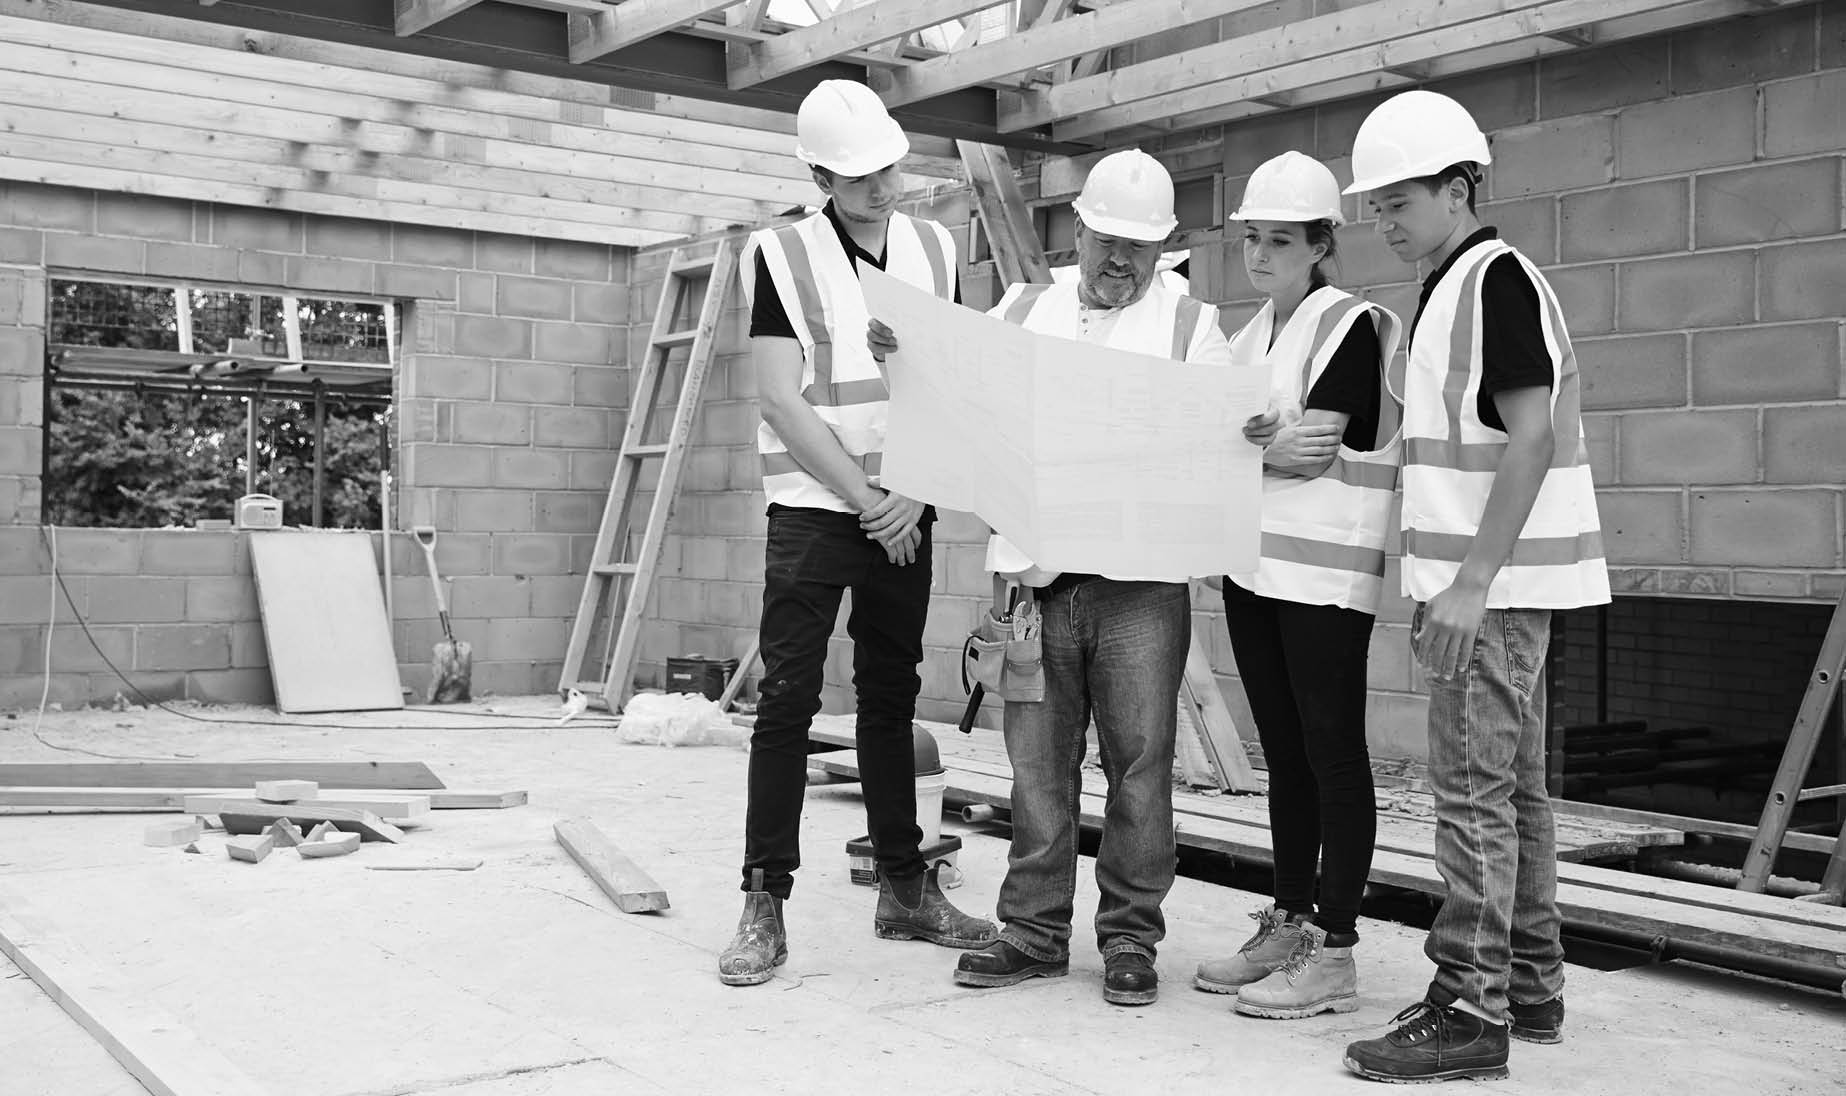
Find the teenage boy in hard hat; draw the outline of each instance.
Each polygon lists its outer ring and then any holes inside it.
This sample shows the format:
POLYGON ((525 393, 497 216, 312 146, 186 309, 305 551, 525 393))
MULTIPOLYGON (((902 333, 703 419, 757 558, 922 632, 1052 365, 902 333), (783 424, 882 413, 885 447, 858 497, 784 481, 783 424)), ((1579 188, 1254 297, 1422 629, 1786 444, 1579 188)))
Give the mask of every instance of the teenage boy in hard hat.
MULTIPOLYGON (((1010 865, 999 895, 1000 938, 989 947, 960 956, 954 978, 960 984, 992 987, 1067 974, 1078 851, 1077 815, 1087 728, 1094 717, 1109 794, 1094 873, 1102 896, 1094 926, 1105 963, 1103 998, 1117 1005, 1146 1005, 1157 999, 1156 951, 1165 929, 1161 905, 1174 880, 1176 862, 1171 797, 1178 692, 1191 640, 1187 583, 1044 571, 997 535, 989 543, 988 568, 1038 590, 1046 692, 1044 702, 1005 704, 1004 735, 1013 774, 1010 865)), ((1213 307, 1156 284, 1156 263, 1176 223, 1172 180, 1163 166, 1140 151, 1124 151, 1098 161, 1075 202, 1079 278, 1075 283, 1014 285, 990 313, 1036 332, 1197 363, 1229 365, 1229 350, 1213 307)))
POLYGON ((1385 241, 1401 259, 1429 269, 1412 331, 1405 385, 1405 464, 1402 476, 1403 590, 1416 603, 1411 641, 1429 682, 1429 778, 1436 800, 1436 864, 1448 890, 1424 949, 1437 968, 1425 998, 1397 1015, 1390 1034, 1350 1045, 1344 1062, 1362 1076, 1391 1082, 1505 1077, 1509 1034, 1535 1043, 1561 1040, 1563 975, 1554 826, 1547 790, 1541 680, 1553 610, 1607 603, 1609 588, 1580 413, 1580 378, 1560 304, 1536 265, 1479 222, 1474 209, 1480 168, 1491 160, 1486 138, 1460 103, 1436 93, 1414 90, 1389 99, 1368 116, 1354 139, 1352 193, 1363 193, 1385 241))
POLYGON ((947 900, 919 851, 912 728, 931 578, 930 508, 878 486, 889 390, 867 344, 869 319, 857 275, 864 263, 947 299, 956 299, 957 256, 946 228, 896 212, 908 140, 873 92, 861 84, 832 79, 819 84, 798 108, 796 152, 828 200, 820 212, 794 224, 753 234, 746 249, 745 286, 750 286, 752 354, 763 422, 758 434, 769 520, 759 649, 764 663, 750 753, 743 881, 746 899, 735 938, 719 959, 720 980, 729 985, 767 982, 788 954, 782 912, 798 862, 810 724, 820 705, 828 646, 844 590, 853 591, 847 629, 853 641, 857 745, 869 830, 881 883, 873 927, 878 937, 923 940, 953 948, 983 947, 996 932, 991 922, 961 913, 947 900))

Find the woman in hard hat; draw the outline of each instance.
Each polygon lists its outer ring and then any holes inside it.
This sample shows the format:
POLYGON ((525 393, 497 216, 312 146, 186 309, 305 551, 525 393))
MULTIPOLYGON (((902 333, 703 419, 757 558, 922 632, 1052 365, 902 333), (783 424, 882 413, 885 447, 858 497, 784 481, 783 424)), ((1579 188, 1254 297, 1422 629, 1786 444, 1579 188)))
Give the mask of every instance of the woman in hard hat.
POLYGON ((1231 341, 1234 363, 1270 369, 1270 408, 1245 426, 1245 437, 1265 448, 1261 559, 1255 572, 1227 575, 1223 592, 1232 646, 1268 764, 1270 817, 1275 851, 1274 903, 1251 914, 1259 929, 1235 956, 1201 962, 1194 984, 1205 991, 1237 995, 1236 1011, 1276 1019, 1356 1010, 1356 919, 1373 852, 1376 819, 1365 727, 1368 647, 1381 588, 1391 506, 1399 469, 1399 403, 1385 372, 1399 339, 1400 323, 1394 313, 1330 286, 1322 267, 1336 254, 1334 228, 1344 222, 1339 185, 1325 165, 1292 150, 1262 164, 1251 176, 1235 219, 1244 222, 1243 255, 1249 278, 1268 301, 1231 341))

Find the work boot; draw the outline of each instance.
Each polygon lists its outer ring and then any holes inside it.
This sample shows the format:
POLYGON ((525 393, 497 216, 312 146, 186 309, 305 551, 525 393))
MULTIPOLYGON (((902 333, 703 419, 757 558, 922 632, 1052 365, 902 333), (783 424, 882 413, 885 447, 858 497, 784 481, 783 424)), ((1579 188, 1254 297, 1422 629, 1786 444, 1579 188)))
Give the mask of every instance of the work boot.
POLYGON ((1242 1014, 1275 1019, 1306 1018, 1322 1012, 1347 1013, 1358 1009, 1356 969, 1350 947, 1329 947, 1325 944, 1327 933, 1315 924, 1302 924, 1290 955, 1281 966, 1261 980, 1245 985, 1239 990, 1234 1010, 1242 1014))
POLYGON ((755 868, 735 937, 719 958, 720 981, 728 985, 755 985, 771 980, 775 967, 787 962, 786 934, 782 914, 783 900, 763 890, 763 871, 755 868))
POLYGON ((1560 995, 1549 1000, 1533 1004, 1510 1003, 1510 1019, 1509 1035, 1527 1042, 1543 1044, 1556 1044, 1562 1041, 1561 1029, 1564 1017, 1564 999, 1560 995))
POLYGON ((1492 1080, 1508 1078, 1508 1034, 1506 1026, 1494 1024, 1459 1009, 1421 1001, 1400 1012, 1392 1021, 1399 1026, 1381 1038, 1354 1042, 1347 1048, 1344 1063, 1350 1070, 1366 1078, 1395 1083, 1420 1083, 1456 1079, 1492 1080))
POLYGON ((1300 925, 1273 904, 1247 914, 1259 923, 1256 933, 1244 943, 1237 954, 1228 958, 1208 960, 1198 964, 1194 988, 1213 993, 1235 994, 1245 985, 1263 979, 1285 962, 1292 952, 1300 933, 1300 925))
POLYGON ((1103 997, 1106 1003, 1130 1006, 1153 1004, 1158 992, 1158 976, 1151 957, 1138 952, 1119 952, 1106 957, 1103 990, 1103 997))
POLYGON ((1068 960, 1048 961, 1039 960, 1003 940, 997 940, 983 948, 967 952, 958 958, 954 979, 957 984, 980 987, 999 987, 1015 985, 1031 977, 1055 978, 1068 975, 1068 960))
POLYGON ((999 933, 997 927, 988 920, 962 913, 943 895, 938 882, 939 865, 931 865, 923 876, 901 880, 881 878, 879 898, 875 914, 875 934, 883 939, 921 939, 945 947, 964 949, 982 948, 994 941, 999 933))

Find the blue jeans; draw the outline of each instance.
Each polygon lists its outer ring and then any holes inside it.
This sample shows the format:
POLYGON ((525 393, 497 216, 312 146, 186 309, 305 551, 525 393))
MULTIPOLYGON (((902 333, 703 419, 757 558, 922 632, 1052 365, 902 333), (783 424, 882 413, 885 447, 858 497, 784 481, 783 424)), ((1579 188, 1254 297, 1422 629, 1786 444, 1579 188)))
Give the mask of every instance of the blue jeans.
MULTIPOLYGON (((1549 644, 1550 610, 1490 609, 1484 613, 1468 669, 1451 681, 1429 680, 1429 777, 1436 803, 1436 865, 1448 890, 1426 942, 1426 953, 1438 968, 1427 999, 1445 1005, 1461 998, 1496 1016, 1504 1016, 1510 1000, 1532 1005, 1559 995, 1564 981, 1561 921, 1556 902, 1556 851, 1554 821, 1547 789, 1542 694, 1538 687, 1549 644)), ((1418 606, 1412 635, 1421 629, 1425 608, 1418 606)))
POLYGON ((1004 941, 1043 962, 1068 958, 1077 874, 1080 798, 1087 729, 1093 715, 1108 789, 1104 828, 1094 869, 1101 896, 1094 926, 1104 956, 1132 950, 1153 958, 1166 929, 1160 906, 1175 880, 1176 857, 1171 796, 1178 695, 1189 648, 1191 624, 1188 589, 1184 584, 1124 582, 1096 578, 1042 599, 1045 701, 1005 704, 1004 735, 1013 771, 1012 836, 1008 870, 997 903, 1004 941))

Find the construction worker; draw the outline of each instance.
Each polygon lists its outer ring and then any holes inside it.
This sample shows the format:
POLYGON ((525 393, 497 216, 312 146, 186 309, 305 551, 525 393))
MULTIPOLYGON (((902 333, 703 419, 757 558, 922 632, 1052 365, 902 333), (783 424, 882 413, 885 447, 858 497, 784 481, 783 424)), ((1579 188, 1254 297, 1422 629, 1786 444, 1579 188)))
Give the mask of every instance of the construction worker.
POLYGON ((1447 892, 1424 949, 1437 968, 1425 998, 1399 1013, 1388 1035, 1351 1044, 1344 1062, 1362 1076, 1394 1082, 1507 1077, 1509 1035, 1538 1043, 1561 1039, 1563 974, 1553 817, 1547 793, 1541 680, 1553 610, 1607 603, 1609 587, 1580 413, 1580 378, 1559 301, 1535 264, 1481 225, 1474 208, 1481 168, 1492 161, 1487 140, 1465 108, 1447 96, 1420 90, 1393 96, 1367 116, 1354 139, 1352 193, 1363 193, 1384 239, 1400 259, 1430 268, 1412 330, 1406 377, 1402 487, 1403 591, 1415 601, 1411 642, 1429 681, 1429 777, 1436 803, 1436 862, 1447 892))
POLYGON ((991 922, 959 912, 943 895, 919 848, 912 727, 931 581, 931 509, 877 485, 889 392, 868 346, 868 318, 857 274, 867 264, 949 300, 957 297, 955 248, 946 228, 896 212, 908 139, 870 88, 845 80, 819 83, 798 108, 796 152, 828 199, 822 211, 794 224, 753 234, 746 249, 753 361, 763 422, 758 435, 769 512, 760 642, 763 670, 750 756, 743 882, 746 899, 736 936, 718 961, 726 985, 767 982, 787 956, 783 908, 797 863, 811 721, 820 706, 827 650, 844 590, 853 591, 847 630, 853 641, 857 744, 869 829, 881 883, 873 927, 880 938, 925 940, 953 948, 983 947, 996 932, 991 922))
POLYGON ((1373 854, 1375 811, 1366 736, 1367 654, 1379 597, 1398 471, 1400 406, 1385 375, 1401 330, 1395 314, 1331 286, 1322 269, 1335 254, 1335 227, 1345 222, 1339 185, 1329 168, 1292 150, 1264 163, 1251 175, 1234 220, 1243 222, 1243 259, 1252 284, 1268 301, 1231 340, 1231 356, 1238 365, 1267 369, 1271 378, 1270 408, 1245 426, 1245 437, 1264 448, 1261 558, 1254 572, 1226 576, 1223 594, 1232 647, 1268 765, 1268 807, 1275 853, 1274 903, 1253 913, 1258 930, 1236 955, 1199 964, 1194 985, 1209 992, 1237 994, 1236 1011, 1274 1019, 1357 1010, 1356 921, 1373 854))
MULTIPOLYGON (((1190 600, 1185 582, 1144 581, 1134 577, 1051 573, 1039 568, 1000 537, 989 542, 988 568, 1038 590, 1045 683, 1044 702, 1004 704, 1004 735, 1013 772, 1011 857, 997 906, 1003 927, 996 943, 960 957, 954 977, 959 984, 990 987, 1067 974, 1078 851, 1078 800, 1087 729, 1094 717, 1109 796, 1095 870, 1101 896, 1095 927, 1105 965, 1103 998, 1114 1005, 1144 1005, 1157 999, 1156 949, 1165 932, 1161 905, 1174 880, 1176 864, 1171 798, 1177 703, 1190 641, 1190 600)), ((1172 178, 1155 159, 1132 149, 1105 157, 1094 166, 1076 202, 1077 282, 1012 286, 990 314, 1037 332, 1197 363, 1229 364, 1229 350, 1214 308, 1156 284, 1156 265, 1175 224, 1172 178)))

